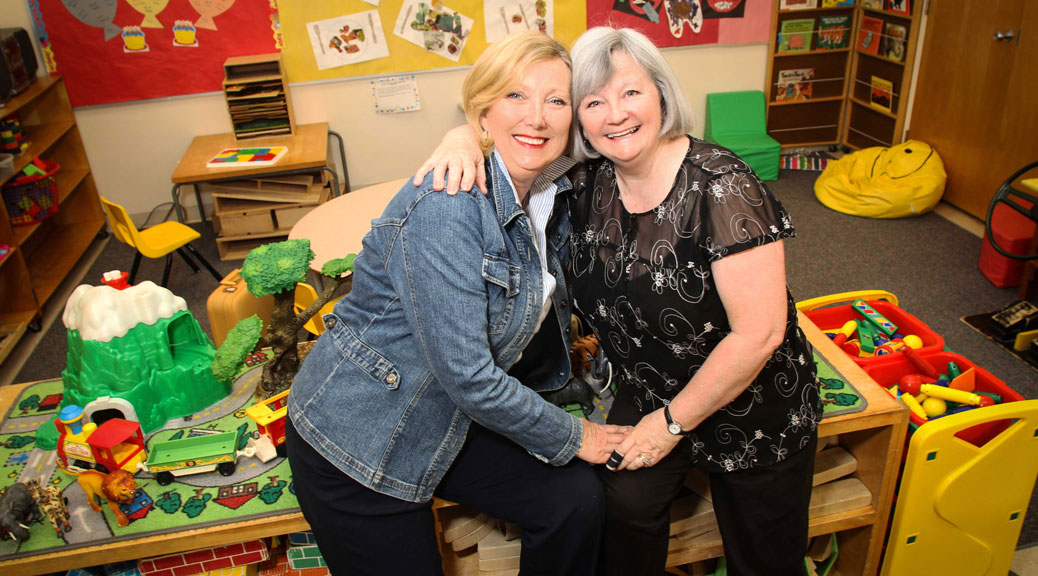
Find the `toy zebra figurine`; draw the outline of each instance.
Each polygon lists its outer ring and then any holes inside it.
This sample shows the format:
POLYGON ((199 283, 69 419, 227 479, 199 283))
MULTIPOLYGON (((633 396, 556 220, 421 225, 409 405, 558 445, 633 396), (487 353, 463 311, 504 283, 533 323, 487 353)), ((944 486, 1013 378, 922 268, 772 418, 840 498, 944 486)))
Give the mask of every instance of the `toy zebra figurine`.
POLYGON ((72 528, 69 522, 69 513, 67 507, 67 499, 58 486, 41 486, 38 479, 31 479, 26 483, 38 504, 40 509, 53 526, 58 537, 62 538, 64 533, 70 532, 72 528))

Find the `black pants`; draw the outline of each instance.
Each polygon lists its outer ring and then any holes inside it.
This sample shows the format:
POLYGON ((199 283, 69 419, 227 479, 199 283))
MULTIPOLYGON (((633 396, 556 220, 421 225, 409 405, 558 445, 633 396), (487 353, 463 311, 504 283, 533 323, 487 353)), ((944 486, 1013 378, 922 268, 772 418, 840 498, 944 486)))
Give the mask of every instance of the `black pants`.
MULTIPOLYGON (((732 576, 801 576, 805 574, 804 560, 808 541, 808 514, 815 455, 816 438, 812 443, 775 465, 727 473, 710 473, 713 504, 723 542, 728 574, 732 576)), ((664 573, 667 555, 670 522, 669 508, 692 464, 692 443, 683 439, 670 454, 652 467, 631 471, 612 472, 600 469, 607 507, 606 534, 603 546, 602 572, 611 576, 660 575, 664 573)), ((609 424, 635 425, 641 417, 634 405, 621 393, 610 407, 609 424)))
MULTIPOLYGON (((473 507, 490 516, 519 524, 522 528, 521 574, 525 575, 595 575, 605 509, 599 480, 590 466, 577 460, 558 468, 542 462, 506 438, 473 423, 464 446, 435 493, 443 499, 473 507)), ((331 573, 337 576, 442 575, 430 502, 412 503, 371 491, 337 469, 305 442, 288 421, 286 431, 289 457, 297 499, 331 573)))

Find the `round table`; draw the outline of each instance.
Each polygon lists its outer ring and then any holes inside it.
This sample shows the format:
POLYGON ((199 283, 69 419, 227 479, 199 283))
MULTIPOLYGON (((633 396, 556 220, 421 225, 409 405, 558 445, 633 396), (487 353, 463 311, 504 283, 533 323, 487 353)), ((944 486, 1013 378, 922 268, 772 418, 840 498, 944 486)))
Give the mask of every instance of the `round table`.
POLYGON ((315 256, 309 267, 319 274, 324 262, 360 252, 364 235, 370 230, 370 221, 380 215, 390 200, 410 178, 403 178, 397 180, 386 182, 355 190, 332 199, 316 207, 298 221, 292 228, 289 234, 289 239, 303 238, 309 239, 315 256))

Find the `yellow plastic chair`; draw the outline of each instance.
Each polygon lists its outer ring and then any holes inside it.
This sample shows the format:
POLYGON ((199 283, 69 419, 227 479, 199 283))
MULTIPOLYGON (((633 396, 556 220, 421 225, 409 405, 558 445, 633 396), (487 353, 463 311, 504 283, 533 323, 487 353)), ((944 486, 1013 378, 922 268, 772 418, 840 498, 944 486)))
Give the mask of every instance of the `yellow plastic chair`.
POLYGON ((136 252, 128 280, 130 284, 134 284, 135 276, 138 270, 142 255, 154 259, 165 257, 165 266, 161 284, 164 288, 168 282, 172 261, 172 252, 178 253, 196 273, 200 269, 190 256, 193 256, 206 267, 218 282, 222 279, 221 274, 189 243, 200 237, 200 234, 188 226, 177 221, 167 221, 139 231, 123 206, 108 201, 102 195, 101 200, 116 239, 134 248, 136 252))
MULTIPOLYGON (((304 324, 303 328, 308 332, 314 336, 318 336, 325 331, 326 327, 323 321, 323 316, 331 312, 339 298, 337 298, 328 302, 304 324)), ((295 294, 294 310, 297 314, 311 305, 318 297, 316 290, 307 283, 298 283, 296 287, 295 294)))

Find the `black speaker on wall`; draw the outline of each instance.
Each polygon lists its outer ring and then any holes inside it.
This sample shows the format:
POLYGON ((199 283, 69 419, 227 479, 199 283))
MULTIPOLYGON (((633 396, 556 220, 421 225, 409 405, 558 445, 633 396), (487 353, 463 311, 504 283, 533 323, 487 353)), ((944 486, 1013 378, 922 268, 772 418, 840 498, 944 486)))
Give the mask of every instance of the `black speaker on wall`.
POLYGON ((4 101, 25 90, 35 80, 38 65, 30 36, 26 30, 21 28, 0 28, 0 101, 4 101))

